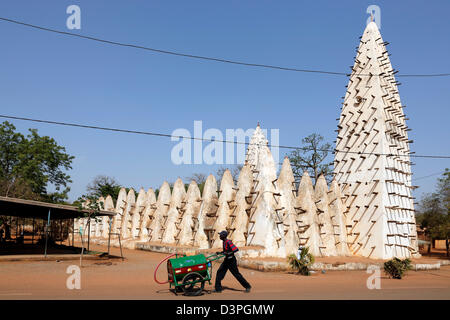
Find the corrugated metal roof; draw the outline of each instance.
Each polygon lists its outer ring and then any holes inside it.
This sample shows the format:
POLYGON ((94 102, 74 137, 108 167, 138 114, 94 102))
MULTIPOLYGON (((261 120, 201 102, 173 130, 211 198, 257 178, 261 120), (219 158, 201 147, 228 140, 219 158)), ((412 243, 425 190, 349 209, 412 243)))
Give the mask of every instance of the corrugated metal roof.
MULTIPOLYGON (((37 201, 6 197, 0 196, 0 215, 9 216, 13 216, 29 218, 47 219, 49 210, 50 210, 51 219, 68 219, 84 217, 85 213, 90 213, 86 210, 79 210, 77 206, 56 204, 37 201)), ((101 211, 97 216, 113 216, 117 213, 109 211, 101 211)))

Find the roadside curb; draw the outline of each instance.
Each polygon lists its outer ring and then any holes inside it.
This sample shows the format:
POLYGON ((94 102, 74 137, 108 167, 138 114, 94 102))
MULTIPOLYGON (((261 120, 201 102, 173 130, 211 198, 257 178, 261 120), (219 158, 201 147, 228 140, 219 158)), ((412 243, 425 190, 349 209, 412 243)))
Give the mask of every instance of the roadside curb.
MULTIPOLYGON (((244 250, 239 254, 237 255, 239 266, 245 268, 252 269, 252 270, 273 272, 280 271, 282 272, 291 271, 291 269, 286 261, 265 261, 254 259, 249 259, 244 256, 253 256, 257 255, 255 250, 244 250)), ((354 262, 344 263, 325 263, 317 262, 312 265, 311 270, 318 271, 324 270, 327 271, 365 271, 370 266, 377 266, 383 269, 383 263, 379 262, 369 263, 358 263, 354 262)), ((199 254, 208 250, 193 249, 191 248, 182 248, 174 246, 141 242, 135 242, 133 246, 135 250, 139 250, 170 254, 174 253, 199 254)), ((450 260, 438 260, 437 263, 431 264, 412 264, 412 270, 418 271, 427 270, 439 270, 441 266, 450 265, 450 260)))
MULTIPOLYGON (((383 263, 347 263, 337 264, 319 263, 315 263, 311 266, 311 270, 318 271, 324 270, 329 271, 365 271, 370 266, 375 266, 383 268, 383 263)), ((250 269, 261 271, 290 271, 292 270, 287 262, 271 261, 261 261, 255 260, 239 259, 239 266, 250 269)), ((450 261, 446 260, 441 260, 434 264, 412 264, 412 270, 418 271, 427 270, 439 270, 441 266, 450 265, 450 261)))

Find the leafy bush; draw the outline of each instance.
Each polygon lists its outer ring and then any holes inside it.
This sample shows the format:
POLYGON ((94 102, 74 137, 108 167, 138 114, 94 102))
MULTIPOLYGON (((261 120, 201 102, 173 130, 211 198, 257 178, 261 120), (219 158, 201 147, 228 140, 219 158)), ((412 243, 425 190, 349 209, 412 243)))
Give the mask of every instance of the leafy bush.
POLYGON ((303 247, 300 254, 300 259, 298 259, 296 255, 292 254, 288 256, 288 262, 292 269, 297 270, 297 273, 308 276, 310 275, 310 267, 314 262, 314 256, 310 253, 309 252, 309 248, 307 247, 303 247))
POLYGON ((411 260, 407 258, 403 260, 401 260, 397 258, 394 258, 384 263, 384 270, 386 274, 395 279, 401 279, 404 274, 409 270, 412 269, 411 262, 411 260))

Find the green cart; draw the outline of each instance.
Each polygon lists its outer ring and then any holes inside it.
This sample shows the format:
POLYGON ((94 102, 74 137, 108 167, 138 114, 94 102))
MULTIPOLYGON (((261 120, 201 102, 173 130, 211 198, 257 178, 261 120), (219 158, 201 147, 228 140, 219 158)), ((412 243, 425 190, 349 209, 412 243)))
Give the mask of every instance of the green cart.
POLYGON ((168 260, 167 264, 168 280, 170 289, 174 288, 175 295, 178 292, 184 292, 185 295, 195 296, 201 294, 204 288, 205 282, 208 281, 211 285, 212 267, 212 261, 220 259, 225 256, 221 254, 213 254, 206 257, 205 255, 201 254, 190 256, 176 254, 174 258, 168 260))

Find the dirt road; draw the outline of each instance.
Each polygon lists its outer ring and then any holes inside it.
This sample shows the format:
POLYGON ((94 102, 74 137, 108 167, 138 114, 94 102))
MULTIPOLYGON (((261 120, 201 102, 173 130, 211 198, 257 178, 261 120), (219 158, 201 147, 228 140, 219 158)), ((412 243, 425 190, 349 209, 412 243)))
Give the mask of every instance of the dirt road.
MULTIPOLYGON (((81 269, 81 290, 67 290, 66 281, 69 276, 66 272, 68 265, 78 265, 80 261, 54 261, 4 262, 0 263, 0 300, 11 299, 189 299, 182 296, 176 296, 168 290, 168 285, 157 285, 153 279, 153 272, 158 262, 166 256, 166 254, 124 249, 124 254, 127 258, 124 262, 120 260, 101 261, 85 260, 81 269)), ((262 272, 241 268, 241 272, 253 287, 252 293, 244 293, 238 282, 228 272, 222 285, 230 288, 219 294, 205 294, 195 299, 364 299, 450 299, 450 266, 443 266, 440 270, 426 271, 410 271, 404 279, 400 280, 389 279, 381 273, 381 289, 368 290, 366 283, 369 275, 364 271, 338 271, 315 274, 309 277, 280 272, 262 272)), ((166 280, 167 276, 164 264, 158 274, 159 279, 166 280)), ((94 250, 105 250, 105 247, 93 246, 94 250)), ((118 248, 113 248, 111 253, 119 255, 118 248)), ((214 279, 218 264, 214 264, 214 279)), ((212 285, 207 284, 204 288, 213 289, 212 285)))

